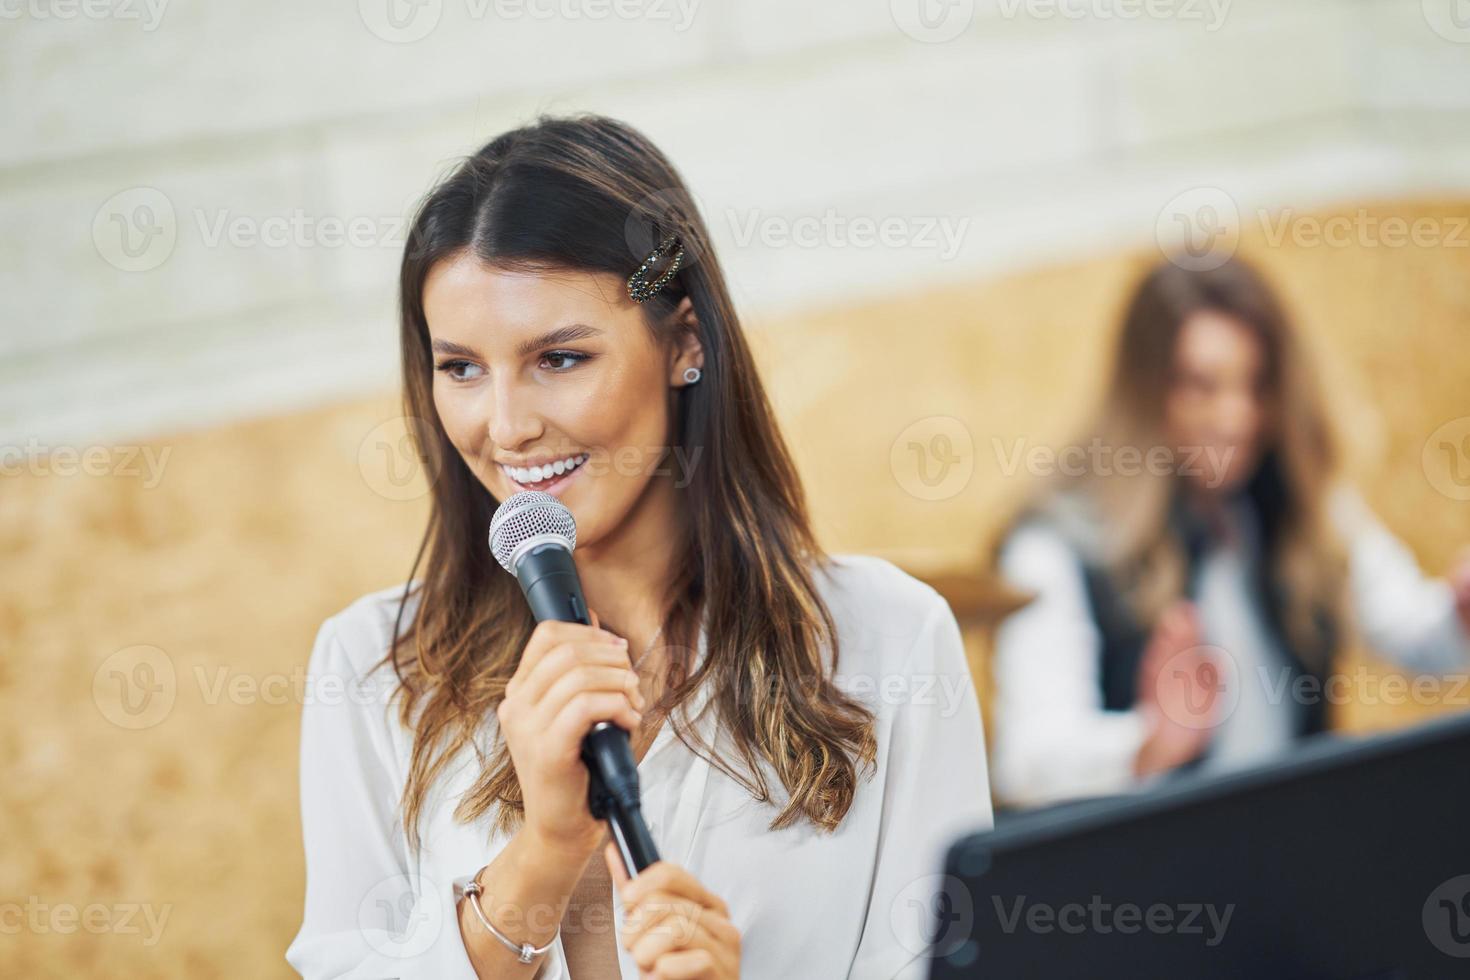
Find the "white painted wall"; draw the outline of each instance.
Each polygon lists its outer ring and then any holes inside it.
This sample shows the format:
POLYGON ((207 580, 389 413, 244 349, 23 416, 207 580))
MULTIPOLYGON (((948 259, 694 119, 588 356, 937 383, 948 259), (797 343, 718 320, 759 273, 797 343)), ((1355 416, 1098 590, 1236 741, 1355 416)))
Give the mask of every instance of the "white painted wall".
POLYGON ((695 189, 748 318, 972 277, 1120 244, 1149 242, 1178 219, 1204 220, 1216 205, 1254 221, 1256 209, 1313 208, 1337 201, 1470 192, 1470 0, 493 0, 236 0, 0 0, 0 445, 54 446, 157 433, 291 408, 395 384, 394 286, 402 226, 414 203, 452 159, 541 111, 599 110, 639 125, 669 153, 695 189), (865 244, 852 224, 887 220, 897 245, 865 244), (357 246, 333 238, 331 222, 363 235, 357 246), (231 224, 256 236, 231 241, 231 224))

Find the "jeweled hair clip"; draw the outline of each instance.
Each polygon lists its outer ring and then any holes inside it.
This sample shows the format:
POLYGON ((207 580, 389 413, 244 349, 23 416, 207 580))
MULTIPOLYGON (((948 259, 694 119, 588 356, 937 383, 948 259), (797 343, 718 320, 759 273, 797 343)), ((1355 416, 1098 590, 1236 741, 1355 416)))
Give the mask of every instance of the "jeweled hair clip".
POLYGON ((657 293, 677 274, 684 256, 684 248, 679 243, 676 234, 670 234, 652 251, 636 271, 627 279, 627 286, 630 297, 636 302, 641 304, 657 293), (667 268, 656 278, 650 281, 648 275, 652 267, 658 260, 672 253, 667 268))

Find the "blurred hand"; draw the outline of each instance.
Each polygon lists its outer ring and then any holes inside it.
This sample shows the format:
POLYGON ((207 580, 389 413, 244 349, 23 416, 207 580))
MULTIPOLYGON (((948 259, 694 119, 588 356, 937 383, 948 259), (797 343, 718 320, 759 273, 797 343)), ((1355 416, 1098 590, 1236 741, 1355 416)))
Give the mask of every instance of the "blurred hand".
POLYGON ((597 627, 594 613, 592 625, 547 621, 536 625, 496 714, 520 783, 526 816, 523 830, 533 835, 548 861, 561 859, 569 866, 581 866, 597 849, 607 828, 592 817, 588 807, 589 771, 581 759, 582 741, 595 721, 609 720, 632 732, 638 731, 644 700, 623 639, 597 627))
POLYGON ((630 881, 615 845, 608 844, 603 854, 625 910, 622 942, 639 966, 640 975, 651 980, 740 980, 741 933, 729 920, 728 907, 683 868, 665 861, 657 861, 630 881))
POLYGON ((1151 728, 1135 760, 1134 773, 1142 777, 1171 770, 1196 758, 1205 750, 1218 719, 1220 666, 1201 645, 1202 639, 1197 614, 1192 604, 1181 600, 1165 610, 1149 639, 1139 669, 1136 706, 1151 728))
POLYGON ((1466 633, 1470 635, 1470 552, 1463 553, 1449 576, 1449 581, 1454 592, 1456 609, 1466 633))

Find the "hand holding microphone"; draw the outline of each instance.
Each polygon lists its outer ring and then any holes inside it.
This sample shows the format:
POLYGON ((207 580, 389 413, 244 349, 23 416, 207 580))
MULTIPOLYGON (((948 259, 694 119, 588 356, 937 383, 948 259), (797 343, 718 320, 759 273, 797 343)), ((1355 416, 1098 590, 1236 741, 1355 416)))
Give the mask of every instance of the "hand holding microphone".
POLYGON ((596 721, 610 720, 629 731, 637 731, 643 705, 625 642, 603 629, 577 623, 542 621, 533 632, 496 714, 519 778, 525 810, 525 826, 544 846, 582 862, 597 850, 607 831, 603 822, 592 817, 588 805, 590 771, 582 759, 582 742, 596 721))
POLYGON ((604 835, 597 817, 605 818, 613 836, 605 858, 624 903, 625 921, 621 942, 643 972, 708 980, 734 980, 740 976, 741 936, 725 903, 683 868, 660 859, 642 817, 636 766, 628 736, 640 726, 643 701, 625 642, 600 628, 586 606, 571 555, 576 540, 573 516, 554 496, 534 491, 515 494, 499 506, 491 525, 491 547, 500 563, 517 578, 538 622, 497 712, 522 786, 526 825, 543 855, 547 847, 566 855, 579 869, 604 835))
POLYGON ((642 698, 624 641, 592 625, 572 556, 577 531, 570 511, 551 494, 527 490, 502 502, 490 523, 490 546, 499 563, 517 578, 538 624, 497 712, 522 786, 527 824, 532 824, 532 790, 526 783, 536 784, 536 831, 550 834, 549 844, 568 843, 576 854, 592 834, 588 854, 602 838, 593 818, 605 819, 630 877, 658 860, 658 853, 642 817, 637 771, 629 736, 641 723, 642 698), (538 769, 529 778, 521 760, 538 769))

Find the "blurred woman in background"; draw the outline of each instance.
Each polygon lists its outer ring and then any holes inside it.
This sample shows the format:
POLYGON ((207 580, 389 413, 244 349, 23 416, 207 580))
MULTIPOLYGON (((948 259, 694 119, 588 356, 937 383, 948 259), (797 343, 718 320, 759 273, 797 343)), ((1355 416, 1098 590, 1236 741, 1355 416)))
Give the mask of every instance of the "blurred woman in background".
POLYGON ((1441 672, 1470 667, 1470 564, 1462 564, 1449 583, 1423 578, 1411 554, 1336 477, 1337 455, 1317 383, 1294 327, 1266 281, 1237 260, 1213 271, 1192 271, 1163 262, 1142 280, 1128 305, 1100 418, 1072 468, 1025 510, 999 548, 1000 573, 1036 597, 997 631, 993 781, 1000 800, 1021 806, 1123 792, 1177 768, 1222 769, 1262 760, 1327 725, 1326 705, 1344 690, 1330 681, 1334 656, 1355 638, 1413 672, 1441 672))

